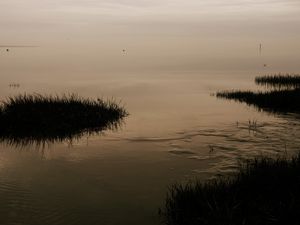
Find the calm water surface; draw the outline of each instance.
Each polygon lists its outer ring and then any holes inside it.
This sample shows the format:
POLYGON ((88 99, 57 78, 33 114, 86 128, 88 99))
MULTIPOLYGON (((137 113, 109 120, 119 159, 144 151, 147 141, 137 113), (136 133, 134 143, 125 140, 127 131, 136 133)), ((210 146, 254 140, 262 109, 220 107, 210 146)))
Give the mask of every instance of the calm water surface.
MULTIPOLYGON (((101 135, 95 135, 75 140, 71 143, 50 143, 43 149, 32 146, 12 146, 2 141, 0 149, 0 206, 1 224, 137 224, 158 224, 157 211, 163 201, 168 185, 177 182, 183 182, 196 177, 205 180, 222 174, 234 172, 238 160, 264 153, 269 154, 281 154, 285 149, 293 153, 300 145, 300 121, 294 119, 293 115, 279 116, 269 115, 243 105, 218 99, 210 94, 222 89, 256 89, 253 80, 256 74, 266 73, 258 65, 258 69, 239 71, 179 71, 155 70, 147 72, 138 70, 106 73, 102 71, 95 73, 82 71, 81 65, 76 65, 76 58, 72 68, 63 57, 59 70, 58 61, 51 53, 59 50, 39 48, 15 49, 1 55, 1 66, 6 68, 6 72, 2 73, 0 93, 2 99, 21 93, 40 93, 51 94, 74 93, 87 97, 97 97, 114 98, 126 107, 130 113, 119 130, 105 132, 101 135), (257 121, 257 130, 249 129, 249 121, 257 121), (19 83, 21 87, 11 88, 9 83, 19 83), (38 66, 35 61, 41 62, 38 66)), ((120 52, 120 57, 127 61, 127 56, 120 52)))

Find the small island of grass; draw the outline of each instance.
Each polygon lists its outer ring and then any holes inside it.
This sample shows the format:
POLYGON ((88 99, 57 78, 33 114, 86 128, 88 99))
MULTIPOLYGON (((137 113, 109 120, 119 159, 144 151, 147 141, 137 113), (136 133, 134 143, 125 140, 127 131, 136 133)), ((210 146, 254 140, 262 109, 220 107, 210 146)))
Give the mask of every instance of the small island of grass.
POLYGON ((94 100, 82 98, 74 94, 70 95, 57 96, 25 95, 10 97, 7 100, 3 101, 0 107, 0 139, 18 143, 31 142, 63 140, 82 135, 83 133, 96 132, 117 127, 121 120, 128 115, 127 111, 113 101, 105 101, 101 99, 94 100))
POLYGON ((264 110, 269 112, 278 113, 300 113, 300 75, 283 75, 279 74, 277 75, 273 75, 256 77, 255 80, 256 84, 265 86, 269 88, 273 88, 273 90, 267 91, 261 91, 257 92, 249 91, 243 91, 239 90, 235 91, 221 91, 216 93, 216 97, 221 98, 243 102, 249 105, 257 107, 260 110, 264 110))
POLYGON ((286 75, 280 74, 274 74, 276 75, 272 75, 260 76, 255 78, 255 83, 259 85, 266 86, 267 88, 284 89, 291 89, 300 88, 300 75, 294 74, 284 74, 286 75))
POLYGON ((300 112, 300 89, 295 89, 291 90, 287 89, 288 90, 279 90, 263 92, 241 91, 224 91, 216 93, 216 97, 221 98, 238 101, 239 102, 248 104, 248 105, 257 107, 260 110, 264 110, 268 112, 279 113, 296 112, 300 112))

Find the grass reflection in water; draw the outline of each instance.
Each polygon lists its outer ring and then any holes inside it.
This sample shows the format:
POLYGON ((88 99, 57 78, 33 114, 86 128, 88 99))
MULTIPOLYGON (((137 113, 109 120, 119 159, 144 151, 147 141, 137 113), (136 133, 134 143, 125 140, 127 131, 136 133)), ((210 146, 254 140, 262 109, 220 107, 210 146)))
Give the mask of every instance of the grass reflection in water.
POLYGON ((87 134, 96 133, 100 133, 104 130, 109 129, 116 129, 122 124, 124 117, 128 116, 128 112, 122 107, 112 100, 105 101, 99 98, 95 100, 82 98, 75 94, 59 96, 28 95, 24 94, 13 97, 9 97, 7 100, 3 101, 0 107, 0 140, 10 145, 20 146, 27 145, 43 145, 46 143, 75 139, 87 134))

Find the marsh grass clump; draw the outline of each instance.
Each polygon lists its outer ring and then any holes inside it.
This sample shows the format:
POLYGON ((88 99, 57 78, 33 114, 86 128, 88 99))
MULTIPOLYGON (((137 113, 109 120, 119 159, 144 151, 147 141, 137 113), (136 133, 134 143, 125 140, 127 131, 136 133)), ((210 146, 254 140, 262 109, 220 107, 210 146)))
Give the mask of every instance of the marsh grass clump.
POLYGON ((216 93, 216 98, 223 98, 233 100, 253 106, 257 107, 259 110, 263 110, 268 112, 277 113, 300 113, 300 75, 292 75, 288 74, 284 75, 279 74, 277 75, 272 75, 256 77, 254 82, 259 85, 264 85, 273 90, 261 92, 243 91, 238 90, 236 91, 221 91, 216 93))
POLYGON ((69 139, 90 132, 100 132, 105 129, 116 129, 124 117, 128 115, 127 111, 113 101, 105 101, 101 99, 94 100, 82 98, 74 94, 70 95, 57 96, 27 95, 26 94, 13 97, 9 97, 7 100, 3 101, 0 107, 0 139, 15 142, 30 142, 46 140, 51 141, 69 139))
POLYGON ((194 181, 187 184, 175 184, 169 188, 164 206, 160 211, 160 215, 164 224, 169 225, 263 225, 267 224, 274 225, 299 225, 300 197, 300 154, 297 155, 291 158, 284 156, 276 158, 265 157, 261 157, 250 160, 240 164, 239 171, 233 177, 221 178, 203 183, 199 181, 194 181))
POLYGON ((300 89, 294 89, 292 90, 282 90, 263 92, 241 91, 224 91, 216 93, 216 97, 221 98, 232 100, 254 106, 261 110, 264 110, 269 112, 278 113, 296 112, 300 112, 300 89))
POLYGON ((282 89, 291 89, 300 88, 300 75, 294 74, 284 74, 286 75, 280 74, 274 74, 276 75, 272 75, 260 76, 255 78, 255 83, 259 85, 265 86, 268 88, 272 88, 281 90, 282 89))

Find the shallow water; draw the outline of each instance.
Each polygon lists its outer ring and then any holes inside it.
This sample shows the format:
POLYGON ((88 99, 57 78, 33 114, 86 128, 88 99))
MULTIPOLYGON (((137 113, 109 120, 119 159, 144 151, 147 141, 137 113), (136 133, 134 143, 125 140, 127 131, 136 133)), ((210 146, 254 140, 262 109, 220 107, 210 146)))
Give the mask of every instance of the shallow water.
POLYGON ((70 142, 46 144, 44 149, 33 146, 14 146, 4 141, 0 145, 0 224, 53 225, 94 225, 98 224, 115 225, 123 224, 138 225, 159 224, 158 209, 163 203, 168 186, 176 182, 185 182, 196 177, 202 180, 211 179, 220 175, 233 173, 239 161, 262 154, 282 154, 296 152, 300 145, 300 119, 295 115, 270 115, 244 105, 216 98, 213 94, 217 91, 230 89, 258 89, 254 82, 255 76, 281 72, 299 73, 300 46, 299 41, 299 5, 296 1, 248 1, 244 5, 235 0, 225 4, 220 1, 165 1, 105 1, 101 2, 91 1, 46 0, 42 2, 34 0, 23 2, 16 0, 3 0, 0 4, 1 41, 0 46, 0 99, 24 93, 54 94, 75 93, 81 96, 94 98, 101 97, 120 101, 130 113, 119 130, 105 132, 101 135, 95 135, 70 142), (258 45, 263 42, 262 54, 258 54, 258 45), (12 47, 19 44, 24 47, 12 47))
MULTIPOLYGON (((300 120, 296 120, 293 115, 276 116, 257 111, 242 104, 217 99, 211 94, 219 90, 236 88, 255 89, 253 79, 256 74, 252 71, 200 72, 158 72, 141 74, 136 72, 92 75, 69 75, 68 79, 61 74, 41 77, 35 72, 30 75, 17 74, 16 76, 1 78, 1 99, 20 93, 45 93, 49 94, 74 93, 88 97, 113 97, 127 108, 130 114, 119 130, 105 132, 101 135, 95 135, 64 143, 49 143, 44 149, 33 146, 16 147, 3 142, 0 151, 0 197, 2 202, 0 206, 1 224, 159 224, 157 212, 163 201, 168 186, 175 182, 183 182, 196 177, 204 180, 213 178, 221 174, 233 173, 239 160, 262 154, 284 154, 284 152, 295 152, 300 145, 300 120), (19 83, 20 87, 8 87, 11 82, 19 83), (249 119, 251 123, 256 122, 256 127, 249 125, 249 119)), ((14 72, 15 68, 11 66, 7 73, 14 72)), ((16 56, 11 56, 11 61, 21 53, 15 52, 16 56)), ((34 51, 44 51, 40 48, 34 51)), ((31 67, 35 60, 33 57, 31 67)))

